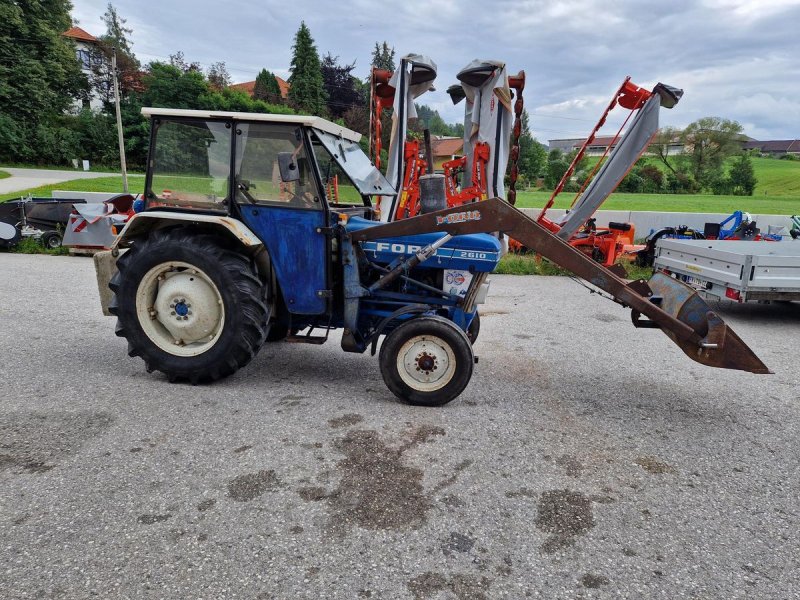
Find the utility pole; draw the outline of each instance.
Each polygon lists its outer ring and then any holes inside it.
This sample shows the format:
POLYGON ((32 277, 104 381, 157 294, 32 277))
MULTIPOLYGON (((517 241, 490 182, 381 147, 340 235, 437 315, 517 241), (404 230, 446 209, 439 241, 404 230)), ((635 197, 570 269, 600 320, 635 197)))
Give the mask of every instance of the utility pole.
POLYGON ((129 194, 125 153, 121 114, 119 89, 117 75, 116 47, 112 55, 112 68, 114 91, 116 119, 118 134, 118 138, 122 177, 123 181, 123 192, 129 194))

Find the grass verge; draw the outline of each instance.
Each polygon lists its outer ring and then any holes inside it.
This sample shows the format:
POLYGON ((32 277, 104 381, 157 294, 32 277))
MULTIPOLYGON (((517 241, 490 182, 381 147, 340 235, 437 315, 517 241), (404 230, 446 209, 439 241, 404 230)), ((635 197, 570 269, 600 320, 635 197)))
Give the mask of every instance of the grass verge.
POLYGON ((0 179, 4 179, 10 177, 10 174, 5 171, 1 170, 0 171, 0 179))
POLYGON ((16 246, 8 251, 12 253, 25 254, 67 255, 69 254, 69 249, 63 246, 52 249, 47 249, 37 240, 30 237, 22 239, 17 246, 16 246))
MULTIPOLYGON (((548 260, 532 253, 524 254, 508 253, 501 260, 494 272, 496 274, 521 275, 553 275, 558 276, 571 275, 571 272, 562 268, 548 260)), ((622 260, 618 262, 625 268, 628 279, 649 279, 654 271, 648 267, 640 267, 630 261, 622 260)))
MULTIPOLYGON (((50 197, 53 190, 73 191, 96 192, 123 193, 122 176, 110 176, 91 179, 80 179, 51 184, 12 193, 0 194, 0 202, 18 198, 29 195, 36 197, 50 197)), ((144 176, 138 175, 128 176, 129 188, 131 194, 142 193, 144 185, 144 176)))

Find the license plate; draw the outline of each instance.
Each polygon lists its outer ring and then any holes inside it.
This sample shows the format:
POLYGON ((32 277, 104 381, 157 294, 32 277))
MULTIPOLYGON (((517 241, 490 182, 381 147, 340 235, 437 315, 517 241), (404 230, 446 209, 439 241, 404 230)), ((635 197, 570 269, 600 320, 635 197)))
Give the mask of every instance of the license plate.
POLYGON ((705 288, 705 282, 693 276, 683 275, 682 277, 682 281, 693 287, 703 289, 705 288))

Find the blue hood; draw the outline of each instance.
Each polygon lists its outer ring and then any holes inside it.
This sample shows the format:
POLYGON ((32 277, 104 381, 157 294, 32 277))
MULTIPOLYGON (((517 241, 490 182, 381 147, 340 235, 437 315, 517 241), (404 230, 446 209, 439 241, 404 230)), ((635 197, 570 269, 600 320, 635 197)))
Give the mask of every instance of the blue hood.
MULTIPOLYGON (((453 269, 468 270, 475 272, 492 272, 501 258, 501 245, 498 239, 488 234, 482 233, 456 236, 439 248, 435 255, 421 264, 419 268, 453 269)), ((410 256, 420 249, 433 243, 445 235, 444 233, 435 232, 393 237, 360 243, 368 258, 382 264, 387 264, 399 256, 410 256)), ((347 232, 354 232, 382 224, 357 217, 351 217, 346 225, 347 232)))

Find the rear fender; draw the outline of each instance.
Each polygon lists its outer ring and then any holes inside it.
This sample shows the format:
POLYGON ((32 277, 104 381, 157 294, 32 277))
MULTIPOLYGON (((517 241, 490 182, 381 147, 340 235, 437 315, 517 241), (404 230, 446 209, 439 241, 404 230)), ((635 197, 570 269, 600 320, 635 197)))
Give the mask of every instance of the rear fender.
POLYGON ((129 246, 131 240, 135 238, 155 230, 178 225, 194 225, 218 231, 224 235, 232 237, 247 250, 254 254, 259 251, 263 245, 261 239, 239 220, 226 216, 211 215, 180 212, 159 211, 138 213, 129 219, 125 227, 111 246, 111 251, 116 255, 119 250, 129 246))
POLYGON ((217 233, 237 243, 242 251, 252 258, 265 281, 269 282, 272 290, 277 289, 270 258, 262 242, 247 226, 237 219, 224 216, 197 214, 178 212, 159 211, 150 213, 144 212, 131 217, 108 251, 98 252, 94 257, 96 276, 103 315, 110 316, 108 308, 112 295, 108 285, 117 270, 116 262, 121 252, 130 246, 132 240, 156 230, 177 226, 196 226, 217 233))

